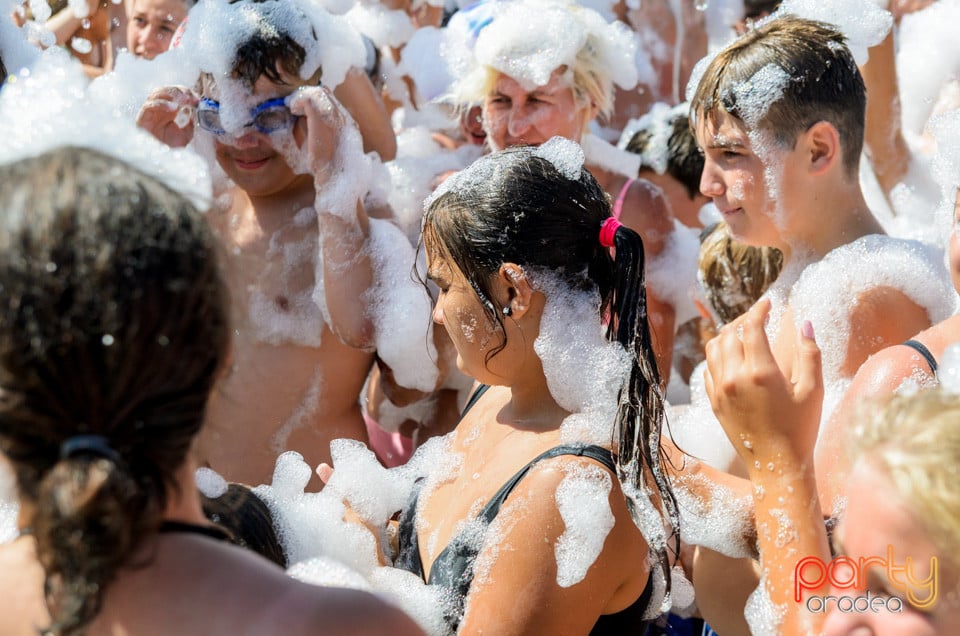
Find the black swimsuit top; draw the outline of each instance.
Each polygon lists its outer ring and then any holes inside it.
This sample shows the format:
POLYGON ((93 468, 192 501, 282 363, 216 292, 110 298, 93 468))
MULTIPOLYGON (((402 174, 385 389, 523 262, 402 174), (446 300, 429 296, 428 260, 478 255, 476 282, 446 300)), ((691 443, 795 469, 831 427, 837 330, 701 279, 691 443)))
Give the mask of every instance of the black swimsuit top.
MULTIPOLYGON (((465 602, 474 576, 473 565, 479 553, 479 546, 463 534, 454 537, 434 561, 427 584, 448 588, 451 592, 452 607, 446 612, 444 617, 452 632, 456 631, 463 614, 465 602)), ((616 474, 615 466, 610 451, 598 446, 576 445, 562 445, 550 449, 533 459, 501 487, 476 517, 486 525, 491 523, 514 488, 533 467, 542 460, 565 455, 586 456, 602 464, 616 474)), ((645 634, 647 625, 643 618, 652 594, 652 575, 640 596, 630 607, 615 614, 601 615, 590 633, 591 636, 645 634)), ((419 490, 415 490, 399 519, 399 554, 394 566, 414 573, 424 580, 424 575, 415 524, 415 516, 419 490)), ((464 410, 464 416, 489 386, 482 385, 471 398, 464 410)))

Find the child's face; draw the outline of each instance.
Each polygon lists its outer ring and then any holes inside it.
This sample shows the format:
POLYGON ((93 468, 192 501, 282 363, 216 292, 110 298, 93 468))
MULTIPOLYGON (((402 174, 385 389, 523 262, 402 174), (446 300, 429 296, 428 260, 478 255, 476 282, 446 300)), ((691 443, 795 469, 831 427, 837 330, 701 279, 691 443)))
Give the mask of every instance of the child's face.
POLYGON ((287 97, 303 84, 301 79, 281 74, 287 84, 276 84, 264 75, 258 79, 251 90, 236 80, 227 80, 222 87, 208 81, 203 83, 201 97, 218 102, 221 120, 227 131, 219 135, 199 128, 198 134, 212 135, 216 159, 229 178, 249 195, 256 197, 282 193, 309 181, 312 177, 293 171, 291 161, 303 139, 297 139, 298 127, 294 125, 271 132, 261 132, 249 121, 260 106, 271 100, 287 97))
POLYGON ((712 117, 702 113, 697 119, 696 134, 697 142, 704 154, 704 166, 700 184, 702 194, 712 199, 736 239, 748 245, 779 247, 784 243, 776 222, 776 197, 769 195, 772 188, 781 188, 783 170, 778 166, 770 165, 773 159, 779 162, 783 157, 783 151, 770 148, 760 157, 750 136, 739 121, 727 113, 718 112, 712 117))
POLYGON ((127 46, 130 52, 139 57, 152 59, 169 48, 174 33, 187 14, 186 6, 182 0, 134 0, 132 11, 127 24, 127 46))

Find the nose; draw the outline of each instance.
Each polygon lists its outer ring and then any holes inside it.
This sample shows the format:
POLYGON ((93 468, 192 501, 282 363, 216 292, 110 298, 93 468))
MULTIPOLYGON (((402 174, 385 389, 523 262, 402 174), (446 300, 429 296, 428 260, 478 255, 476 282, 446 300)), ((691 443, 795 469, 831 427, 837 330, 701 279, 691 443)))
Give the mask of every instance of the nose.
POLYGON ((521 137, 530 129, 531 123, 530 117, 522 105, 515 105, 511 110, 509 114, 508 127, 508 133, 510 137, 515 138, 521 137))
POLYGON ((717 198, 722 196, 725 191, 725 187, 719 172, 714 164, 706 158, 701 176, 699 187, 702 194, 710 198, 717 198))
POLYGON ((148 26, 140 31, 138 41, 139 46, 144 52, 152 55, 161 52, 159 33, 157 31, 153 26, 148 26))
POLYGON ((259 142, 259 133, 252 131, 248 128, 245 128, 243 133, 232 138, 232 145, 238 148, 250 148, 256 146, 259 142))

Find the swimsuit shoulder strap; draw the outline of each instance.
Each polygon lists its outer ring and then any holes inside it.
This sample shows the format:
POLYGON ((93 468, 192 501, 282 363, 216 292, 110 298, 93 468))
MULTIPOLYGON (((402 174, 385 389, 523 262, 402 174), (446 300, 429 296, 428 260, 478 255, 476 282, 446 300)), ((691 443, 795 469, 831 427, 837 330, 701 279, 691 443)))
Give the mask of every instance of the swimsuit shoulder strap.
POLYGON ((523 479, 534 466, 543 460, 565 455, 585 456, 602 464, 615 474, 616 470, 610 450, 594 445, 560 445, 552 448, 542 453, 527 464, 497 491, 477 517, 489 523, 496 517, 502 504, 508 497, 517 484, 523 479))
POLYGON ((631 186, 636 180, 636 178, 629 178, 621 188, 612 209, 612 215, 615 219, 619 220, 622 213, 622 208, 627 194, 631 186))
POLYGON ((937 377, 938 364, 935 358, 927 347, 917 340, 910 339, 901 344, 905 346, 912 348, 924 358, 928 364, 934 376, 937 377))

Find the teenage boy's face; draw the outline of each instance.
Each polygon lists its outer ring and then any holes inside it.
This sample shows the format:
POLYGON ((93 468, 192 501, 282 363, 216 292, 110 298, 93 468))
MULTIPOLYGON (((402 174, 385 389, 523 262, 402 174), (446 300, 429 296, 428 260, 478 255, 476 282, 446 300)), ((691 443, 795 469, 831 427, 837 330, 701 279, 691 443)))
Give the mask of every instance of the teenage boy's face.
MULTIPOLYGON (((702 113, 697 117, 696 138, 705 158, 700 185, 701 192, 712 200, 729 226, 731 232, 738 241, 755 246, 780 246, 782 239, 774 222, 775 202, 768 194, 770 178, 780 181, 779 175, 771 175, 770 170, 783 171, 767 165, 757 153, 747 132, 739 121, 727 113, 717 112, 713 117, 702 113)), ((765 156, 767 164, 770 158, 765 156)))
MULTIPOLYGON (((284 192, 311 182, 312 176, 295 173, 285 157, 297 152, 300 140, 295 138, 296 126, 292 126, 268 133, 257 130, 255 126, 249 125, 219 135, 200 129, 199 133, 213 135, 215 153, 218 163, 230 179, 240 188, 252 196, 267 196, 284 192)), ((259 78, 251 89, 242 87, 240 82, 232 82, 226 87, 220 87, 205 81, 202 97, 219 102, 221 117, 224 121, 239 120, 265 102, 290 95, 305 82, 295 77, 284 76, 285 84, 276 84, 264 75, 259 78)))

